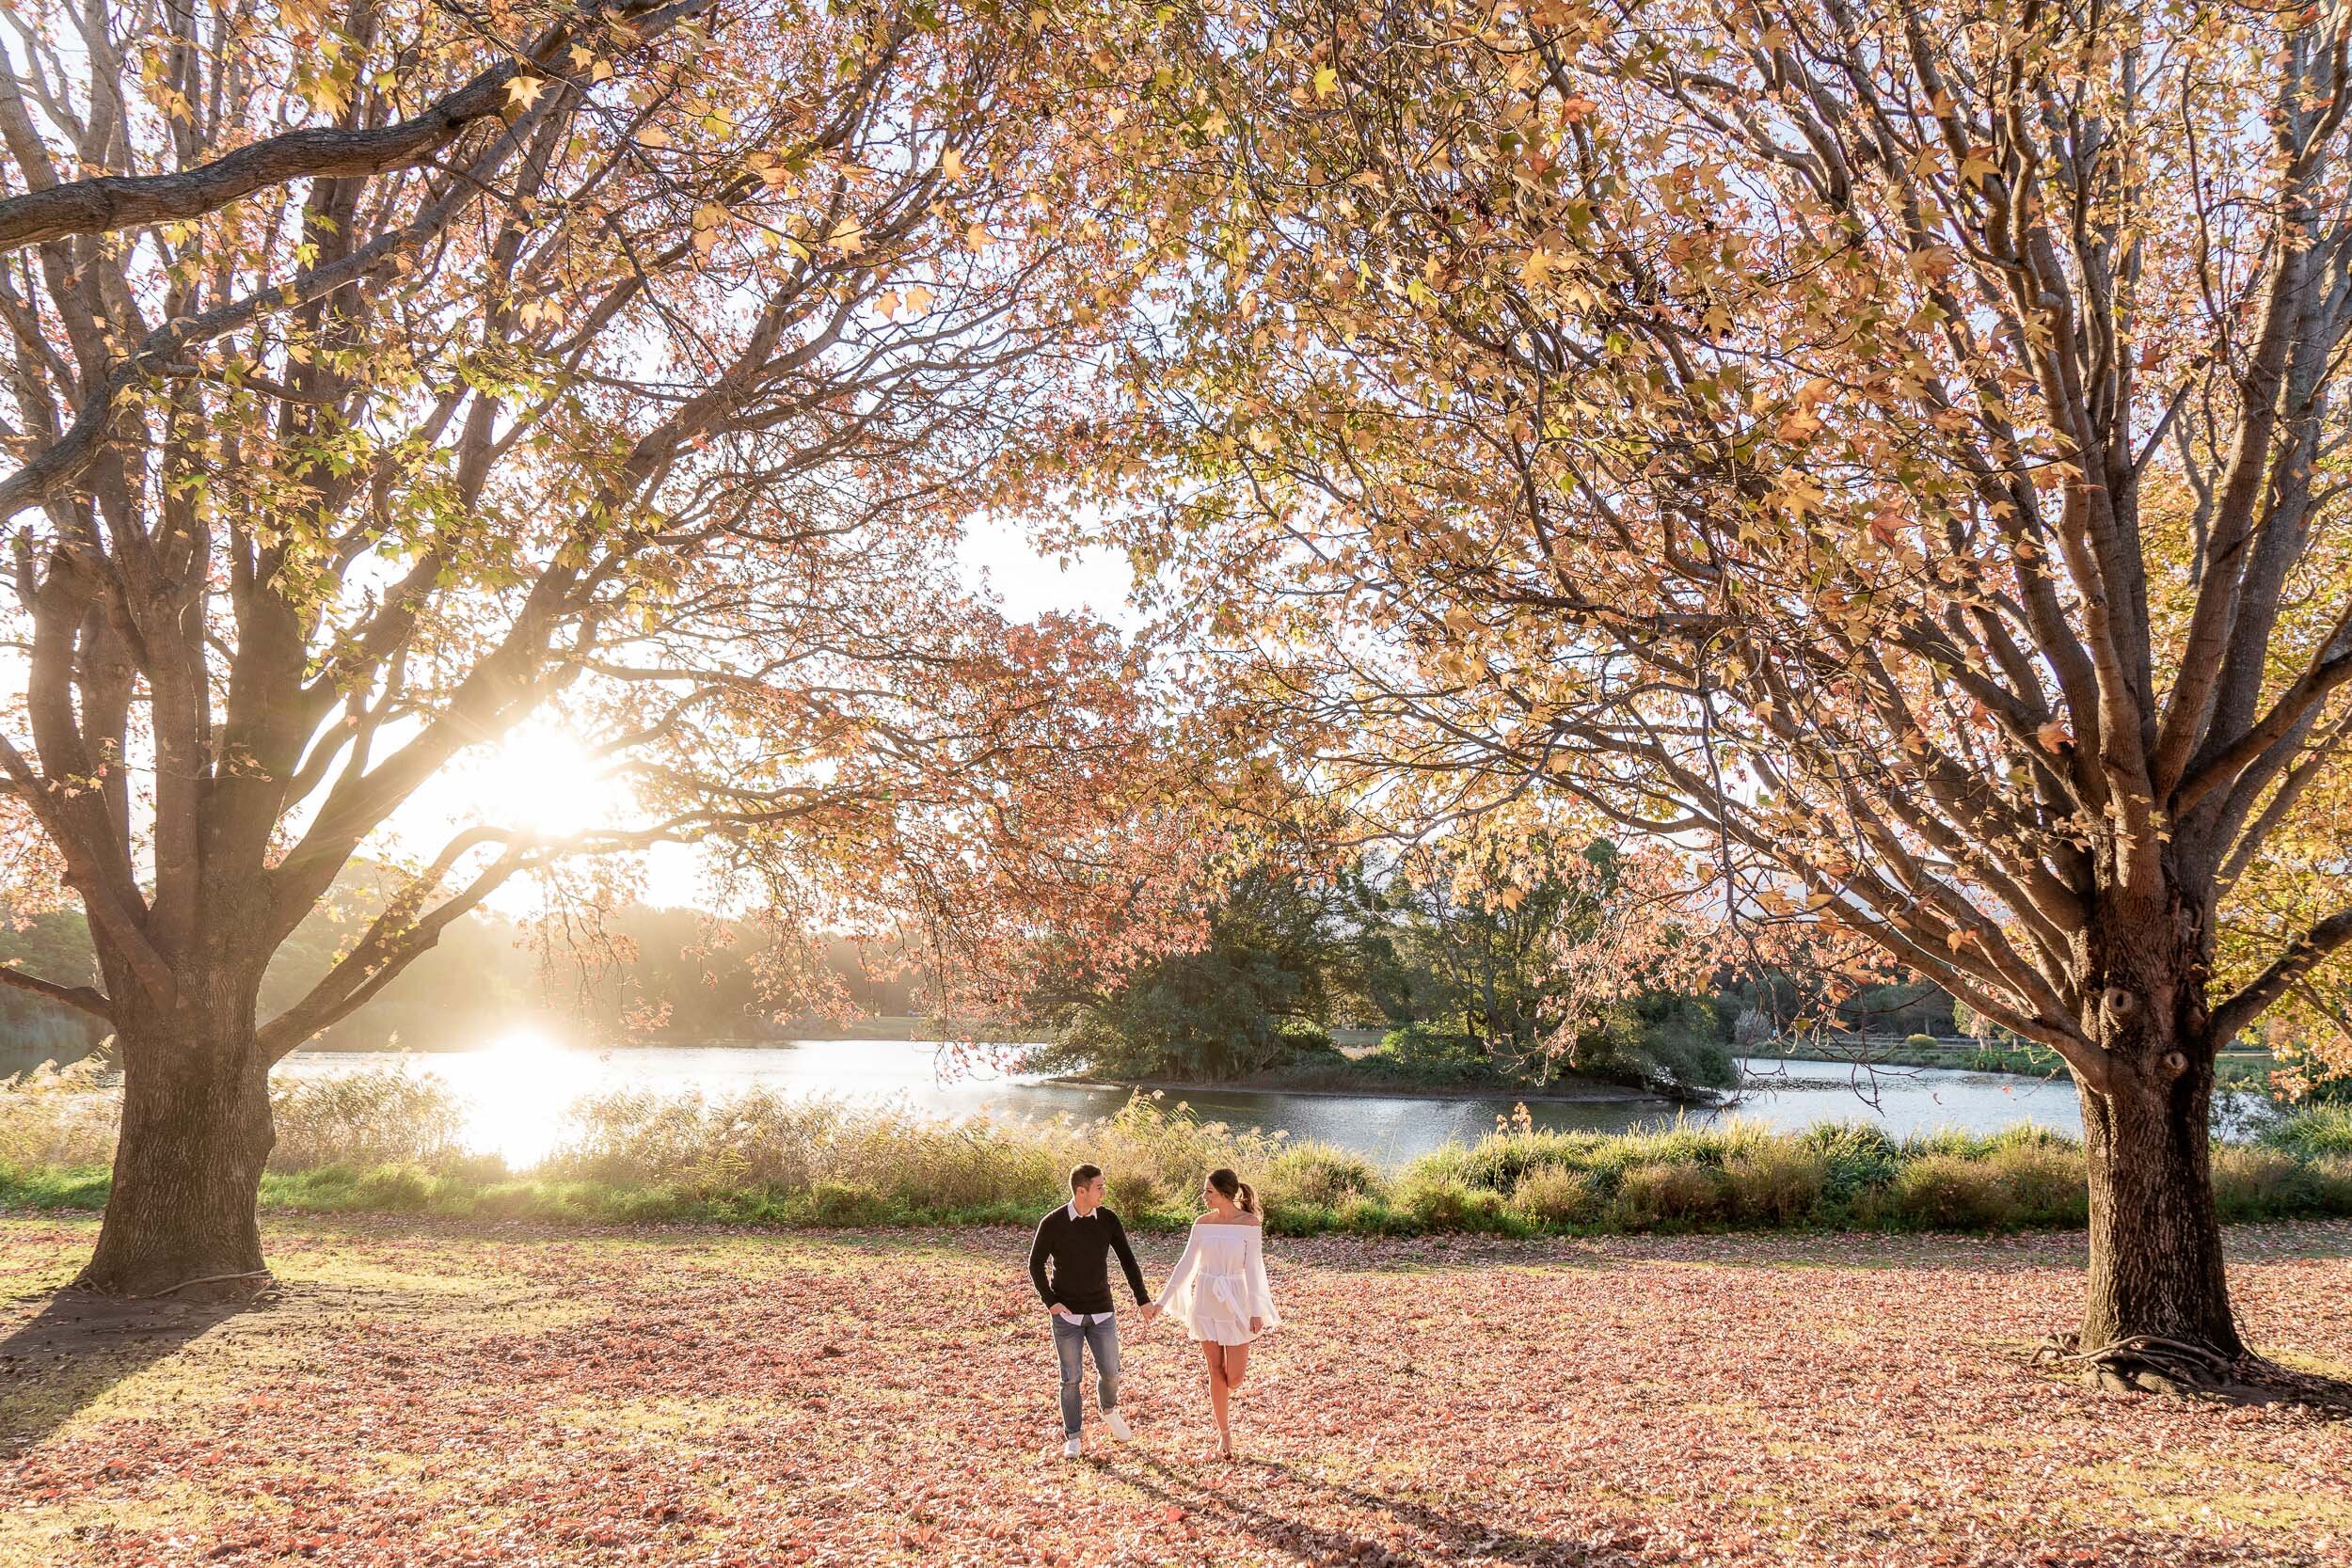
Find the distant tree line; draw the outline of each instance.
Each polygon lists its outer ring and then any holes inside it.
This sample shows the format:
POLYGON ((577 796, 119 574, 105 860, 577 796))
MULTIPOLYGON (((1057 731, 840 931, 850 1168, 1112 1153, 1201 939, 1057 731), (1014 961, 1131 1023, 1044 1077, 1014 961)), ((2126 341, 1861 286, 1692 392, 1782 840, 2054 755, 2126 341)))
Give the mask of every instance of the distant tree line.
MULTIPOLYGON (((451 924, 439 941, 359 1010, 310 1042, 315 1050, 466 1049, 524 1025, 587 1039, 688 1042, 776 1039, 824 1030, 856 1015, 906 1015, 918 1007, 914 981, 896 971, 891 954, 845 940, 821 941, 794 960, 818 968, 818 986, 839 1017, 795 1016, 771 970, 777 956, 766 935, 699 911, 630 904, 586 927, 549 933, 497 913, 478 911, 451 924)), ((304 921, 272 963, 261 993, 266 1007, 303 994, 365 925, 373 903, 362 886, 347 885, 304 921)), ((102 1022, 27 992, 0 991, 0 1063, 10 1067, 86 1055, 106 1037, 102 1022)), ((60 984, 87 984, 93 960, 86 922, 77 909, 53 911, 0 927, 0 960, 60 984)))

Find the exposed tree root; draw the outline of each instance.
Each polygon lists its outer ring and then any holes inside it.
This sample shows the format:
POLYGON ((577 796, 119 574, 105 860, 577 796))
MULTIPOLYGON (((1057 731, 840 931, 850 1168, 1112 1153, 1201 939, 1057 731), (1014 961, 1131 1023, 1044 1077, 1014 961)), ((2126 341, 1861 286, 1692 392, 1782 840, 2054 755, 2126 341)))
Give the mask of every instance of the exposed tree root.
POLYGON ((2153 1335, 2128 1336, 2087 1351, 2080 1348, 2078 1335, 2065 1334, 2047 1338, 2034 1353, 2035 1363, 2077 1372, 2086 1384, 2112 1391, 2162 1393, 2246 1404, 2296 1404, 2336 1417, 2352 1417, 2352 1383, 2286 1368, 2249 1351, 2233 1358, 2209 1347, 2153 1335))
POLYGON ((167 1296, 200 1287, 236 1286, 241 1293, 257 1294, 267 1290, 274 1281, 271 1272, 264 1269, 239 1273, 210 1275, 190 1279, 151 1293, 151 1297, 167 1296))
POLYGON ((157 1300, 188 1292, 188 1300, 253 1302, 271 1291, 276 1281, 270 1270, 262 1270, 199 1276, 154 1291, 136 1292, 105 1290, 89 1282, 87 1271, 72 1282, 71 1289, 124 1301, 157 1300))

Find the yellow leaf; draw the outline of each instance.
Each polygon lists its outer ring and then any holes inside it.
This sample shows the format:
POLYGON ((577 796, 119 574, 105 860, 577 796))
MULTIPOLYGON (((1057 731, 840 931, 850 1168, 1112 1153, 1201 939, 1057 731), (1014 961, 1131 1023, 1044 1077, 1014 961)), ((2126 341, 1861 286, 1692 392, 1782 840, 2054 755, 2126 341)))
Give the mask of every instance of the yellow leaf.
POLYGON ((546 79, 525 75, 517 75, 508 81, 507 91, 510 106, 519 109, 529 109, 545 90, 546 79))
POLYGON ((960 150, 952 147, 946 150, 941 156, 939 166, 942 175, 948 180, 960 180, 964 175, 964 165, 960 150))
POLYGON ((1336 70, 1327 64, 1316 71, 1313 80, 1314 92, 1317 97, 1327 97, 1338 91, 1339 78, 1336 70))
POLYGON ((977 252, 985 250, 992 242, 992 236, 984 224, 976 221, 967 228, 964 237, 966 247, 977 252))

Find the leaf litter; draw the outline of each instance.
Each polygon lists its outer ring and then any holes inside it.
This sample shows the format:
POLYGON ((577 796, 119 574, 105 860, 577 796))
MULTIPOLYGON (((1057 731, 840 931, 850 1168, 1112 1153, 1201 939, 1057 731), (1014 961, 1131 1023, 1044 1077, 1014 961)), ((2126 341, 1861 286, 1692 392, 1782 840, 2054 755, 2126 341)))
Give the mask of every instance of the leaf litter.
MULTIPOLYGON (((262 1305, 157 1343, 54 1349, 40 1317, 92 1240, 87 1223, 9 1217, 0 1236, 0 1561, 121 1567, 175 1563, 491 1564, 1381 1564, 2293 1565, 2344 1562, 2352 1533, 2352 1427, 2289 1407, 2230 1408, 2096 1392, 2034 1370, 2025 1348, 2076 1307, 2081 1237, 1734 1236, 1554 1241, 1278 1239, 1271 1253, 1286 1325, 1260 1347, 1235 1405, 1241 1461, 1214 1460, 1196 1352, 1168 1326, 1122 1325, 1133 1445, 1112 1444, 1089 1418, 1088 1457, 1061 1459, 1051 1347, 1022 1268, 1026 1237, 1009 1230, 755 1234, 664 1227, 591 1232, 377 1219, 274 1223, 269 1242, 281 1287, 262 1305)), ((2352 1225, 2236 1227, 2233 1281, 2250 1341, 2311 1369, 2352 1369, 2352 1225)), ((1166 1271, 1173 1242, 1145 1238, 1147 1275, 1166 1271)))

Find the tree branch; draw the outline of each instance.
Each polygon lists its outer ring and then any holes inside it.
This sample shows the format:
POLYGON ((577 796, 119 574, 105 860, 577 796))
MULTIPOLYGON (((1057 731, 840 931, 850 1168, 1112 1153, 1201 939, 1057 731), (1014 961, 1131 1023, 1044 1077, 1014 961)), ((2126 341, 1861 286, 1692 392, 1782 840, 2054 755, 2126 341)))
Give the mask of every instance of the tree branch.
POLYGON ((2344 909, 2317 923, 2257 976, 2214 1009, 2206 1034, 2215 1050, 2235 1037, 2307 973, 2352 940, 2352 909, 2344 909))
POLYGON ((109 999, 93 988, 62 986, 6 966, 0 966, 0 986, 20 990, 78 1010, 111 1023, 115 1019, 109 999))

